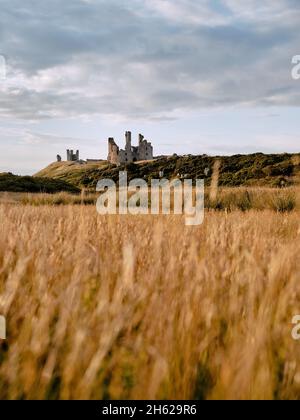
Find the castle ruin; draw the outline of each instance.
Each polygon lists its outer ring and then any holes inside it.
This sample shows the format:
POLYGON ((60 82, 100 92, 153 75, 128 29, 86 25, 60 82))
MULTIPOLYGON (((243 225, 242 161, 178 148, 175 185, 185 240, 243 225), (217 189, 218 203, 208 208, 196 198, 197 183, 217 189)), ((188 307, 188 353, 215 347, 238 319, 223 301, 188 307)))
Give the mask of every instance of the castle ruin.
POLYGON ((138 146, 132 146, 131 142, 132 140, 132 135, 130 131, 125 132, 125 141, 126 139, 125 149, 120 149, 113 138, 108 138, 108 156, 107 160, 113 164, 121 164, 134 162, 146 160, 153 160, 153 148, 150 142, 144 139, 143 135, 139 134, 139 141, 138 146))
MULTIPOLYGON (((117 165, 141 161, 146 161, 153 160, 153 148, 151 143, 144 139, 143 135, 139 133, 138 146, 132 146, 131 142, 132 140, 132 135, 130 131, 126 131, 125 136, 126 140, 125 149, 120 149, 113 138, 108 138, 108 157, 107 159, 109 163, 117 165)), ((101 159, 94 159, 80 160, 79 154, 79 150, 74 151, 67 149, 67 162, 75 162, 79 164, 95 164, 103 162, 101 159)), ((62 162, 62 157, 59 155, 56 156, 57 162, 62 162)))
POLYGON ((73 151, 74 150, 69 150, 68 148, 67 153, 67 161, 69 161, 74 162, 79 161, 79 150, 77 150, 75 154, 73 151))

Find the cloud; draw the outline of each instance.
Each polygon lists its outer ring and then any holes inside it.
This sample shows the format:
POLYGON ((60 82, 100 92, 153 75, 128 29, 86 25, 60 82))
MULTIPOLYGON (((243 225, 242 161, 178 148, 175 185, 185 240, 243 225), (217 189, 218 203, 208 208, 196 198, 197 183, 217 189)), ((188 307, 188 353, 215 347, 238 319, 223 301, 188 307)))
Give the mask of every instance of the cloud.
POLYGON ((300 105, 300 85, 291 79, 290 57, 299 52, 300 36, 298 25, 300 17, 299 6, 297 0, 278 0, 275 5, 273 0, 199 0, 133 0, 125 4, 122 0, 82 0, 41 2, 37 0, 2 0, 0 22, 0 40, 3 52, 7 58, 7 80, 0 83, 0 117, 21 119, 30 121, 57 118, 87 118, 91 116, 100 116, 150 120, 168 119, 188 113, 191 109, 236 106, 247 106, 300 105))
MULTIPOLYGON (((79 145, 83 139, 74 137, 59 135, 55 135, 51 133, 34 131, 34 130, 28 128, 18 127, 13 127, 5 126, 0 128, 0 134, 1 138, 5 137, 15 142, 15 144, 20 145, 45 146, 50 145, 55 147, 58 146, 64 146, 68 144, 73 145, 79 145)), ((84 141, 90 145, 97 145, 100 140, 87 138, 84 141)))
POLYGON ((203 1, 187 0, 176 1, 168 0, 145 0, 146 12, 152 11, 158 16, 162 16, 167 19, 178 23, 210 25, 222 25, 228 23, 228 22, 232 16, 230 9, 220 0, 201 0, 203 1))

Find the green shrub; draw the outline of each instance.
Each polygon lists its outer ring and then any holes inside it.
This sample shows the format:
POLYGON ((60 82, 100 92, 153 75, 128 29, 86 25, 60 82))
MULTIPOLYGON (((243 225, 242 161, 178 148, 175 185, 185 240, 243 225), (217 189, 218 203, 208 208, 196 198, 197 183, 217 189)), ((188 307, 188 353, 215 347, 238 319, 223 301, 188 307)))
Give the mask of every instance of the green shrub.
POLYGON ((273 205, 273 209, 277 211, 278 212, 282 212, 282 213, 286 212, 290 212, 294 210, 296 207, 296 200, 295 196, 289 195, 285 195, 287 196, 279 196, 274 200, 273 205))

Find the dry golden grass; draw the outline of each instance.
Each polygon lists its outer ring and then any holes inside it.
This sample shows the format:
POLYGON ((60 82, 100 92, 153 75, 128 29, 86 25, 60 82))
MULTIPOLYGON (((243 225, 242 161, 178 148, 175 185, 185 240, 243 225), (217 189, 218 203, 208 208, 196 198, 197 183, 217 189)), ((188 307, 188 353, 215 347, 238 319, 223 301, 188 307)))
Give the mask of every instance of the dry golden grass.
MULTIPOLYGON (((207 209, 232 211, 238 210, 247 211, 252 209, 259 210, 273 210, 281 212, 296 210, 300 210, 300 187, 293 187, 281 189, 275 188, 259 187, 219 188, 217 175, 216 174, 212 187, 206 189, 205 200, 205 206, 207 209)), ((95 205, 99 194, 94 192, 83 190, 80 195, 76 195, 64 192, 54 194, 36 193, 14 193, 0 192, 0 204, 20 204, 34 206, 41 206, 48 205, 52 206, 63 205, 95 205)), ((218 161, 216 167, 218 169, 218 161)))
POLYGON ((297 210, 282 214, 273 211, 225 212, 210 211, 201 227, 186 227, 183 218, 176 216, 143 217, 131 216, 100 217, 93 206, 29 206, 0 204, 0 313, 7 317, 8 340, 0 345, 0 398, 17 399, 150 398, 183 399, 198 398, 247 399, 300 398, 300 343, 291 339, 292 317, 300 312, 300 219, 297 210))

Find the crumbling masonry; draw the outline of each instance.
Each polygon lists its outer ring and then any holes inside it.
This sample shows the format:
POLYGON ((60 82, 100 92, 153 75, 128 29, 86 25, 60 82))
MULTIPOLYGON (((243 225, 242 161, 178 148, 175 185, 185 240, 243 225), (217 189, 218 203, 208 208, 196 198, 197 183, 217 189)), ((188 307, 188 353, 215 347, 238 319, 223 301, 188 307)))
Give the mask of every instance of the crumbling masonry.
POLYGON ((153 148, 150 142, 144 139, 143 135, 139 134, 139 142, 138 146, 131 146, 131 138, 132 136, 130 131, 127 131, 125 134, 126 143, 125 150, 119 148, 112 137, 108 139, 108 161, 113 164, 121 164, 134 162, 146 160, 153 160, 153 148))
POLYGON ((79 150, 77 150, 75 154, 73 151, 74 150, 67 150, 67 161, 72 161, 74 162, 79 161, 79 150))
MULTIPOLYGON (((138 146, 131 146, 131 138, 132 136, 130 130, 125 133, 126 142, 125 149, 120 149, 118 145, 115 142, 113 138, 108 138, 108 156, 107 160, 111 163, 116 165, 141 161, 149 160, 153 160, 153 148, 150 142, 144 139, 143 135, 139 134, 138 146)), ((79 156, 79 149, 74 154, 74 150, 67 149, 67 162, 74 162, 78 164, 100 163, 103 161, 100 159, 93 159, 81 160, 79 156)), ((59 155, 56 156, 57 162, 62 162, 62 157, 59 155)))

